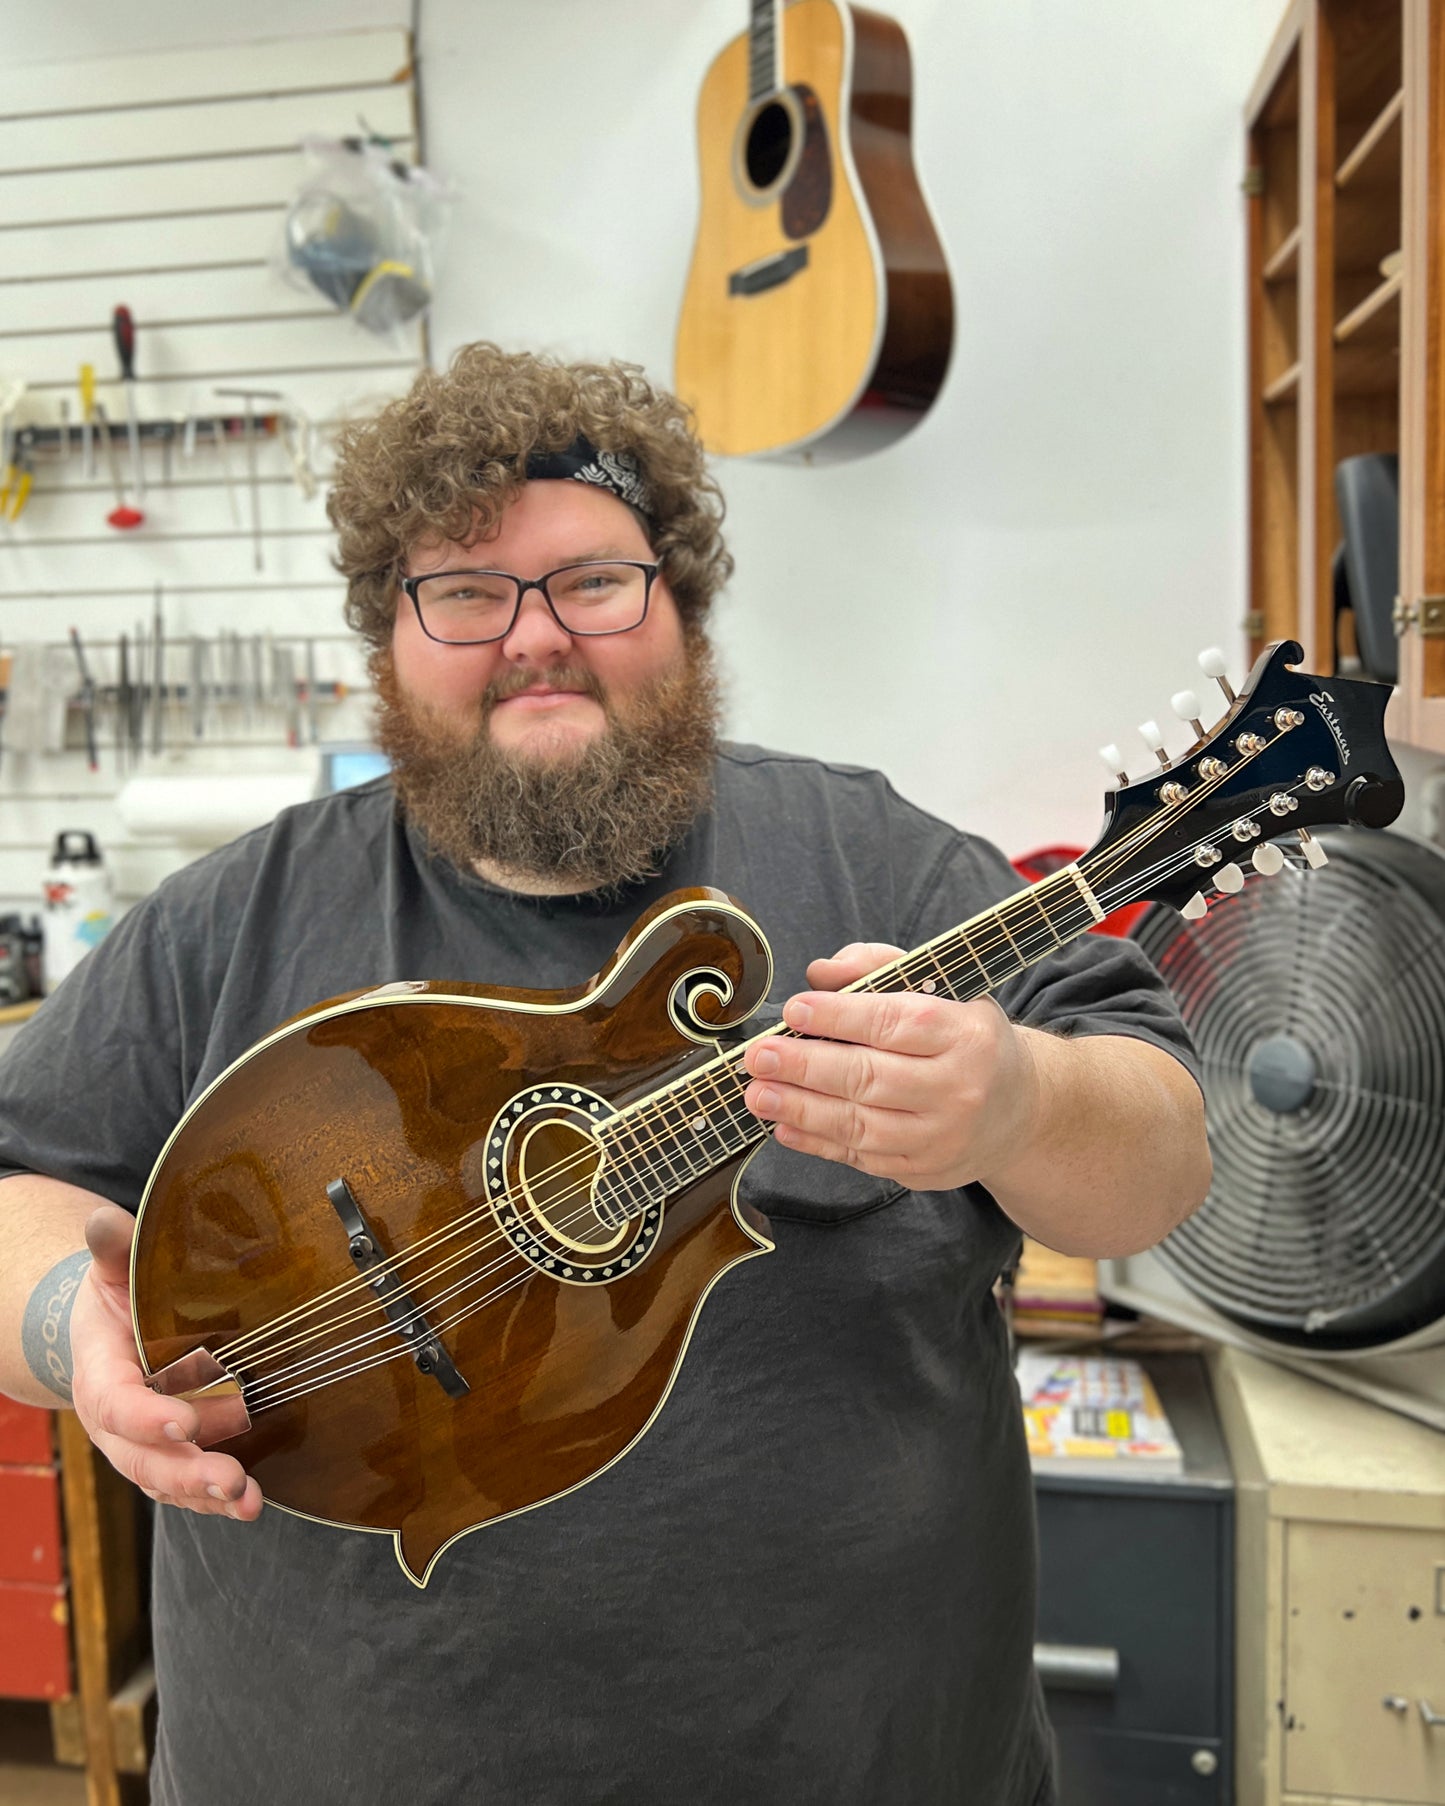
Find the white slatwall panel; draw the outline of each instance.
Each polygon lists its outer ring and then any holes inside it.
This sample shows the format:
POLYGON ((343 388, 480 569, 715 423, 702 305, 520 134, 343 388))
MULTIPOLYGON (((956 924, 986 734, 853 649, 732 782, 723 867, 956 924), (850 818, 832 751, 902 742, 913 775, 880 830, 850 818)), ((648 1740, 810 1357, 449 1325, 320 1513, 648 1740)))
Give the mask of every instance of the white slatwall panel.
MULTIPOLYGON (((0 70, 0 380, 26 383, 19 424, 58 425, 63 397, 78 420, 77 371, 85 361, 96 366, 99 398, 115 421, 126 415, 109 323, 115 305, 128 305, 137 324, 136 401, 142 419, 241 411, 242 404, 213 396, 216 385, 278 389, 321 426, 371 410, 407 386, 426 353, 420 331, 390 343, 366 335, 268 269, 285 207, 308 167, 297 145, 304 134, 349 135, 366 126, 414 155, 414 100, 407 33, 370 29, 332 36, 0 70)), ((257 573, 245 448, 231 442, 224 461, 204 436, 191 462, 174 456, 165 482, 160 447, 146 448, 145 527, 123 534, 105 523, 115 500, 103 458, 89 481, 82 470, 77 446, 65 462, 37 464, 33 494, 19 522, 0 521, 0 652, 31 644, 65 645, 71 626, 81 633, 96 682, 116 680, 118 636, 150 625, 155 585, 161 585, 172 684, 189 678, 188 636, 241 632, 291 649, 301 676, 309 642, 319 685, 345 685, 347 698, 319 705, 322 739, 365 739, 368 710, 362 653, 345 627, 322 496, 303 500, 281 445, 262 439, 257 449, 263 569, 257 573)), ((100 771, 88 770, 81 712, 71 709, 65 754, 16 756, 0 730, 0 910, 34 907, 51 843, 60 828, 89 827, 105 846, 123 898, 139 896, 192 855, 179 846, 129 837, 114 806, 120 783, 139 772, 275 774, 308 755, 288 748, 283 711, 212 705, 196 738, 187 707, 179 701, 168 711, 166 748, 125 763, 106 707, 97 716, 100 771)), ((324 485, 328 456, 323 442, 315 454, 324 485)))

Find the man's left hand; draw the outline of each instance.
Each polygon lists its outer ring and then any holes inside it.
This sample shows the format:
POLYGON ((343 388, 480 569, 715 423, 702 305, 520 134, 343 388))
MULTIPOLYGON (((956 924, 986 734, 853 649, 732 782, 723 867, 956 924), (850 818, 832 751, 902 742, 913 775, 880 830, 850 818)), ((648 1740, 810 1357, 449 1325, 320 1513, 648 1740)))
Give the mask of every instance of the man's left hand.
POLYGON ((783 1021, 805 1039, 771 1035, 747 1049, 747 1106, 757 1117, 774 1123, 776 1139, 789 1148, 847 1164, 921 1191, 949 1189, 999 1173, 1027 1150, 1038 1115, 1040 1080, 1026 1030, 1017 1029, 990 998, 964 1003, 915 992, 844 993, 842 989, 901 955, 900 948, 855 942, 806 969, 811 990, 788 1000, 783 1021))

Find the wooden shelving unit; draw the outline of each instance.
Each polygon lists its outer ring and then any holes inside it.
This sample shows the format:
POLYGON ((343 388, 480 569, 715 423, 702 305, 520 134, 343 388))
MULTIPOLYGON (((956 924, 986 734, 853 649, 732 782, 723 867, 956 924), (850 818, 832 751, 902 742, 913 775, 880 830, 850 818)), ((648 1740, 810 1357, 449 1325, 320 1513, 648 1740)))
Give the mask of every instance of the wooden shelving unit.
MULTIPOLYGON (((1399 738, 1445 753, 1445 610, 1421 605, 1445 592, 1445 309, 1440 298, 1445 279, 1445 0, 1293 0, 1246 107, 1249 232, 1251 599, 1247 625, 1253 651, 1281 636, 1301 639, 1312 669, 1332 671, 1336 655, 1332 562, 1342 534, 1335 498, 1335 470, 1342 460, 1364 453, 1394 453, 1400 461, 1401 672, 1389 728, 1399 738)), ((1341 623, 1341 656, 1355 650, 1349 615, 1341 623)))

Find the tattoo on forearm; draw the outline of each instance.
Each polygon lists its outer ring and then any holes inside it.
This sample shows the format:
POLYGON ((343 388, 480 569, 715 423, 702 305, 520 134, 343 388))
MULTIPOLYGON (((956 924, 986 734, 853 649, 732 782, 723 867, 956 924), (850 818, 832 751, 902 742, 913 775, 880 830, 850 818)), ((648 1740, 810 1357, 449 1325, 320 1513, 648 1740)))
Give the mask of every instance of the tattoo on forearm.
POLYGON ((60 1261, 37 1286, 27 1305, 21 1327, 22 1348, 30 1370, 41 1384, 69 1404, 73 1369, 70 1339, 70 1319, 77 1292, 93 1257, 83 1249, 60 1261))

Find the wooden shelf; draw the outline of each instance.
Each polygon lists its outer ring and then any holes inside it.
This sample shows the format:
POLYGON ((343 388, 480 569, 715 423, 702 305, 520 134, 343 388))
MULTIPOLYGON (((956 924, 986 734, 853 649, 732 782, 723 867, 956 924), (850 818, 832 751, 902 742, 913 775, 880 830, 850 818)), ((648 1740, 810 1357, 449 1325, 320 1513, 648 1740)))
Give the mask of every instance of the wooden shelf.
POLYGON ((1266 406, 1275 405, 1281 402, 1294 399, 1299 385, 1300 375, 1300 363, 1296 361, 1264 389, 1262 399, 1266 406))
POLYGON ((1399 390, 1401 349, 1399 301, 1403 285, 1403 271, 1385 280, 1338 323, 1335 329, 1335 389, 1337 396, 1387 396, 1399 390))
POLYGON ((1296 277, 1302 230, 1301 226, 1297 224, 1263 266, 1262 278, 1265 283, 1277 282, 1287 278, 1292 279, 1296 277))
MULTIPOLYGON (((1344 345, 1370 330, 1372 321, 1376 323, 1376 330, 1370 333, 1371 338, 1381 336, 1378 329, 1386 309, 1398 301, 1403 285, 1403 271, 1399 271, 1386 279, 1336 325, 1334 332, 1336 345, 1344 345)), ((1389 325, 1390 336, 1398 344, 1398 321, 1389 325)))
POLYGON ((1400 88, 1394 94, 1352 150, 1340 165, 1335 178, 1336 188, 1344 190, 1370 165, 1374 152, 1393 134, 1393 144, 1386 147, 1393 154, 1379 158, 1379 170, 1371 169, 1369 175, 1383 183, 1398 181, 1401 153, 1401 135, 1398 129, 1403 117, 1404 92, 1400 88))

